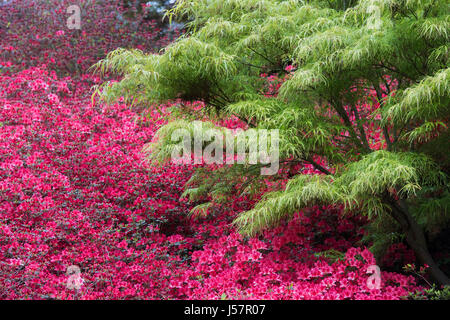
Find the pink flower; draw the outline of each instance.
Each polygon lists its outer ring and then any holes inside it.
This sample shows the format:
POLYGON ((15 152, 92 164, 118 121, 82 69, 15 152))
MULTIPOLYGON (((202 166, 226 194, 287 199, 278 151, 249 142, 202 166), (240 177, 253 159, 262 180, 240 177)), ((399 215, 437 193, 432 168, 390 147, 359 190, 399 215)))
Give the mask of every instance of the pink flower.
POLYGON ((61 101, 59 101, 59 97, 55 94, 50 93, 50 94, 47 95, 47 97, 51 104, 57 104, 61 101))
POLYGON ((127 242, 125 241, 127 240, 123 240, 119 243, 117 244, 118 248, 121 248, 126 249, 128 246, 127 242))

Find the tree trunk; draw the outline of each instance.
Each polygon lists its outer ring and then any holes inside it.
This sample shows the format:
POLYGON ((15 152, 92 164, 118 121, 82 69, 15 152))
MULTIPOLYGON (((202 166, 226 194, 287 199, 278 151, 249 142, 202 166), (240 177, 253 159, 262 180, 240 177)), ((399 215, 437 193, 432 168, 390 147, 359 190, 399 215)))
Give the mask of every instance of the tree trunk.
POLYGON ((397 201, 390 196, 386 196, 385 201, 392 207, 391 216, 400 224, 403 231, 406 235, 406 240, 410 247, 412 248, 420 262, 429 266, 429 273, 436 282, 441 285, 450 285, 450 278, 445 274, 442 271, 434 260, 429 251, 424 233, 422 229, 409 212, 406 203, 402 200, 397 201))

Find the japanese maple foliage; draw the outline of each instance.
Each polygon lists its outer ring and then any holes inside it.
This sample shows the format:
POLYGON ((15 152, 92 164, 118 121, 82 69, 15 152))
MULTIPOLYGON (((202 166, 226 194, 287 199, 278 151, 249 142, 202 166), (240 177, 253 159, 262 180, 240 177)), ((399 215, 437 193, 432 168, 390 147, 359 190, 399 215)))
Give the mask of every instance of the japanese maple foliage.
MULTIPOLYGON (((91 100, 90 86, 101 80, 87 72, 86 68, 93 59, 97 59, 88 43, 98 41, 98 34, 81 35, 77 46, 67 46, 70 55, 62 60, 63 49, 73 38, 62 40, 60 48, 51 46, 28 52, 35 57, 32 64, 25 52, 27 46, 38 47, 35 37, 55 41, 66 34, 50 34, 51 26, 44 25, 43 33, 28 34, 29 40, 13 41, 11 34, 1 40, 3 73, 0 73, 0 299, 399 299, 420 288, 413 277, 382 271, 380 289, 369 289, 367 268, 377 262, 367 249, 355 247, 363 234, 361 218, 344 216, 338 208, 316 206, 297 213, 293 219, 257 238, 249 238, 239 235, 231 224, 237 213, 249 209, 254 203, 253 199, 238 196, 229 205, 214 208, 206 218, 192 220, 187 214, 193 205, 179 199, 183 188, 192 173, 192 166, 170 165, 160 168, 149 166, 141 149, 153 138, 156 130, 166 122, 167 106, 161 106, 162 114, 154 110, 145 117, 136 110, 123 103, 108 105, 91 100), (80 291, 68 288, 67 268, 73 265, 80 267, 82 283, 80 291), (75 77, 59 77, 56 73, 74 72, 64 64, 76 57, 80 73, 75 77), (6 60, 5 50, 15 53, 15 59, 6 60), (320 254, 332 249, 339 254, 333 255, 320 254)), ((101 28, 97 32, 114 37, 113 33, 101 28)), ((25 28, 15 27, 21 30, 16 36, 25 36, 25 28)), ((231 120, 223 125, 236 126, 236 120, 231 120)), ((304 166, 304 170, 314 173, 314 167, 304 166)), ((145 39, 152 39, 152 35, 142 34, 145 39)), ((29 8, 14 8, 18 12, 29 8)), ((0 8, 1 17, 7 14, 0 8)))
POLYGON ((317 207, 302 213, 287 225, 268 232, 261 239, 246 239, 237 234, 230 223, 235 214, 251 205, 247 199, 239 198, 231 205, 202 220, 191 221, 184 217, 191 207, 178 199, 192 168, 172 165, 159 169, 147 166, 141 151, 144 144, 152 139, 155 129, 165 122, 156 111, 149 119, 140 116, 124 104, 102 105, 91 102, 87 82, 61 79, 43 67, 36 67, 1 77, 0 146, 1 167, 0 266, 0 286, 3 299, 26 298, 74 298, 91 299, 108 298, 177 299, 258 298, 271 299, 394 299, 404 296, 416 288, 414 278, 386 272, 382 272, 382 289, 369 290, 367 286, 367 266, 374 264, 374 257, 365 249, 352 248, 361 235, 358 220, 341 217, 339 210, 317 207), (81 268, 83 284, 79 292, 67 288, 66 268, 74 264, 81 268), (347 253, 339 260, 314 255, 331 248, 347 253))

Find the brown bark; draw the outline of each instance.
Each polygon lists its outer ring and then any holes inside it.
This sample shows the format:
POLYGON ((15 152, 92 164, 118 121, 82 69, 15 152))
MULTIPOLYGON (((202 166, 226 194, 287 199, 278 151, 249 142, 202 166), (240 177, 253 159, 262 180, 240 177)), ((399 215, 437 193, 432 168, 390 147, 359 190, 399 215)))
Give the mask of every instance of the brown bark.
POLYGON ((426 239, 422 229, 409 212, 406 203, 401 200, 395 200, 389 195, 385 195, 385 202, 389 204, 392 210, 391 215, 400 225, 403 231, 406 235, 406 240, 410 247, 412 248, 420 262, 429 266, 429 273, 436 282, 441 285, 450 285, 450 278, 445 274, 442 271, 431 255, 428 249, 426 239))

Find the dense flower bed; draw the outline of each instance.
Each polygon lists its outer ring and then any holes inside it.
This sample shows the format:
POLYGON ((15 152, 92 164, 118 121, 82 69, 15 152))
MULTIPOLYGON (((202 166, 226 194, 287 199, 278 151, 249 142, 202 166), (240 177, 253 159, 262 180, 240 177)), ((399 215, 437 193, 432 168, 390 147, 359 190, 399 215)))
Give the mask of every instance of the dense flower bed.
POLYGON ((367 286, 367 267, 375 263, 373 257, 366 249, 352 248, 361 233, 358 220, 340 217, 339 209, 315 208, 301 213, 287 225, 268 232, 259 239, 242 239, 229 224, 236 213, 252 204, 244 199, 238 199, 228 208, 218 209, 207 218, 199 221, 189 221, 186 217, 189 205, 179 200, 183 184, 189 176, 191 167, 169 166, 158 169, 147 166, 141 151, 143 145, 151 139, 156 128, 164 121, 156 111, 150 119, 142 118, 123 103, 109 106, 92 103, 85 82, 59 78, 42 67, 26 69, 21 72, 0 77, 1 129, 0 155, 1 159, 0 176, 1 211, 0 222, 0 281, 2 298, 173 298, 265 298, 270 299, 335 298, 399 298, 414 288, 414 279, 398 274, 383 272, 382 289, 369 290, 367 286), (78 293, 66 288, 66 268, 74 264, 81 268, 83 285, 78 293), (347 253, 336 259, 314 255, 329 248, 347 253))
POLYGON ((154 51, 162 47, 179 34, 179 30, 164 30, 158 21, 145 19, 145 11, 140 15, 136 15, 132 21, 127 20, 122 0, 83 0, 75 2, 68 0, 9 0, 4 6, 0 6, 0 56, 20 67, 36 66, 43 63, 59 73, 75 75, 81 74, 110 51, 119 47, 144 49, 154 51), (68 29, 71 14, 66 11, 72 5, 77 5, 80 9, 80 29, 68 29))
MULTIPOLYGON (((369 289, 367 269, 376 262, 368 249, 354 247, 362 234, 362 221, 355 217, 343 217, 339 208, 316 207, 297 213, 293 220, 257 238, 242 238, 230 223, 237 213, 250 207, 253 203, 245 198, 237 198, 227 206, 213 208, 206 218, 192 220, 186 216, 192 205, 179 199, 184 184, 192 173, 192 167, 175 165, 155 168, 146 163, 141 147, 152 139, 155 131, 166 120, 155 110, 146 118, 125 104, 103 105, 91 100, 89 87, 101 80, 85 72, 85 65, 80 63, 81 77, 57 77, 50 53, 61 55, 63 50, 38 50, 34 66, 18 65, 25 56, 0 61, 3 70, 0 74, 0 299, 303 299, 398 299, 419 288, 413 277, 395 273, 381 272, 381 289, 369 289), (67 268, 73 265, 80 267, 82 283, 80 291, 68 288, 67 268)), ((1 50, 13 50, 20 55, 27 44, 2 37, 1 50)), ((85 47, 82 43, 76 56, 83 56, 85 47)), ((85 36, 94 42, 98 34, 85 36)), ((87 62, 97 58, 89 56, 87 62)))

